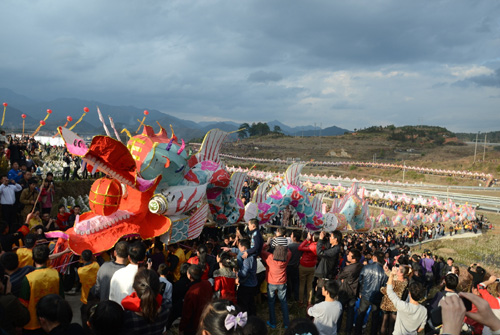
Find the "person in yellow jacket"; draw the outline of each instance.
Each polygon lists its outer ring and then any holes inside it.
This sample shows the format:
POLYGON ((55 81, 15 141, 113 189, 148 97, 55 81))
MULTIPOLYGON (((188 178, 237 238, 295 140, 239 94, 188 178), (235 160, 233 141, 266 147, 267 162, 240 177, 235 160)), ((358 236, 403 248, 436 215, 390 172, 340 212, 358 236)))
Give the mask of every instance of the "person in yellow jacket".
POLYGON ((33 259, 35 266, 35 270, 24 277, 22 281, 19 296, 20 301, 27 307, 30 313, 30 322, 23 328, 28 331, 35 330, 39 330, 41 327, 36 312, 36 305, 41 298, 49 294, 58 294, 64 297, 64 291, 61 283, 59 279, 59 275, 58 271, 47 267, 50 252, 48 247, 45 244, 37 245, 33 248, 33 259))
POLYGON ((87 323, 87 311, 89 294, 91 289, 95 284, 97 280, 97 274, 99 270, 100 266, 95 260, 91 250, 85 249, 87 250, 82 251, 80 262, 81 261, 84 265, 78 268, 78 275, 81 285, 81 297, 80 299, 82 303, 81 310, 81 316, 82 324, 85 330, 87 323))
POLYGON ((180 278, 180 268, 182 264, 186 262, 186 259, 184 251, 179 247, 177 243, 169 245, 168 244, 168 249, 170 254, 171 254, 177 258, 177 264, 172 264, 170 265, 175 265, 175 267, 172 266, 173 269, 171 269, 173 273, 173 281, 175 282, 179 280, 180 278))
POLYGON ((36 237, 34 233, 30 233, 26 235, 25 240, 25 246, 17 249, 16 253, 18 256, 19 262, 19 266, 17 267, 21 268, 28 265, 33 267, 33 259, 32 257, 33 253, 33 249, 35 245, 36 241, 36 237))

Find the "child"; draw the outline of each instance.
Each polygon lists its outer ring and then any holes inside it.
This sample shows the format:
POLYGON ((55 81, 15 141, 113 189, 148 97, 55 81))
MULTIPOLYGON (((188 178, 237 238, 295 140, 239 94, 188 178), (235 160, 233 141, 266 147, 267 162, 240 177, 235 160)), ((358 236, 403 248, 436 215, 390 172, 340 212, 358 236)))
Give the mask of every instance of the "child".
POLYGON ((272 238, 271 243, 271 248, 275 248, 278 245, 286 246, 288 245, 288 241, 285 235, 286 235, 286 228, 284 227, 280 227, 275 231, 276 237, 272 238))
POLYGON ((219 294, 219 298, 228 300, 236 304, 236 274, 233 269, 236 266, 227 253, 223 253, 219 256, 217 256, 217 260, 219 264, 220 268, 214 271, 214 291, 219 294))
POLYGON ((158 266, 158 270, 157 272, 159 276, 160 284, 160 292, 162 295, 162 305, 167 304, 171 305, 172 303, 172 291, 173 287, 172 283, 168 282, 167 275, 169 271, 168 266, 165 264, 161 264, 158 266))
POLYGON ((308 315, 314 318, 314 323, 321 335, 337 335, 337 323, 342 311, 342 306, 340 302, 336 300, 339 290, 339 284, 333 280, 327 281, 322 289, 322 293, 326 300, 317 304, 316 304, 308 309, 308 315))

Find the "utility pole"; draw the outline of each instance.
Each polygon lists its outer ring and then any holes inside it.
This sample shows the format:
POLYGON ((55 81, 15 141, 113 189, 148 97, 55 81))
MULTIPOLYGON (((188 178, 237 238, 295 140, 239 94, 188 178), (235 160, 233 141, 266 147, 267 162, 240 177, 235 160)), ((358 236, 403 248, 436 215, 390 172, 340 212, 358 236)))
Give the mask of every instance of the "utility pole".
POLYGON ((406 167, 405 162, 404 160, 403 174, 403 184, 405 180, 405 171, 406 167))
POLYGON ((479 131, 478 134, 476 134, 475 150, 474 155, 474 159, 473 164, 475 164, 476 160, 477 147, 478 139, 479 131))
POLYGON ((321 143, 322 145, 321 141, 321 137, 322 123, 320 123, 319 135, 320 139, 320 143, 319 147, 321 150, 321 143))
POLYGON ((485 157, 486 145, 487 134, 485 134, 484 146, 483 155, 483 162, 485 161, 485 157))

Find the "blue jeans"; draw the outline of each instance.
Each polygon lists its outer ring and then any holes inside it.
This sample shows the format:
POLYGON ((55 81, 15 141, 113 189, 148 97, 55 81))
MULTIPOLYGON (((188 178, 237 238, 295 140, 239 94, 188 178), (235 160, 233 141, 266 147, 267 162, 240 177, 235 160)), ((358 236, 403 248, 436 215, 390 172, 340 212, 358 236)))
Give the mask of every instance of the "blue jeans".
POLYGON ((284 326, 287 327, 289 326, 289 318, 288 307, 286 298, 287 284, 276 285, 268 284, 268 302, 269 310, 270 324, 276 325, 275 303, 276 299, 276 294, 280 302, 283 318, 284 326))

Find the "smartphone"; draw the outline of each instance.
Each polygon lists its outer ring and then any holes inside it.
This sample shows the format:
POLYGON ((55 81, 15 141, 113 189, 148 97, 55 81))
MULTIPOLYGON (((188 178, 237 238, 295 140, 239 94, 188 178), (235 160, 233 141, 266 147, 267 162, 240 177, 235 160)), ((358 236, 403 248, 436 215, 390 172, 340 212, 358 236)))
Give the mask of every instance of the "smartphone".
POLYGON ((498 278, 494 281, 498 283, 499 281, 500 283, 500 278, 498 278))
MULTIPOLYGON (((440 306, 431 311, 430 319, 431 318, 432 325, 436 328, 442 325, 442 321, 441 306, 440 306)), ((461 297, 462 301, 463 302, 466 309, 466 311, 470 311, 472 308, 472 302, 469 300, 465 298, 461 297)))

